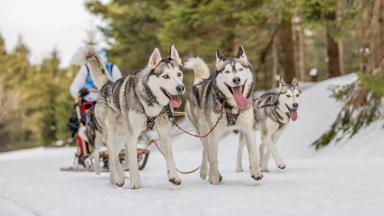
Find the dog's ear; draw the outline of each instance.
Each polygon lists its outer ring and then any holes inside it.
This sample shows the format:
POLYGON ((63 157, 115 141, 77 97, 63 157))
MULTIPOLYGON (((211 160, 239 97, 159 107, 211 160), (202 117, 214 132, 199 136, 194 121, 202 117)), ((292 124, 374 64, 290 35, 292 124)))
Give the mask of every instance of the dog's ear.
POLYGON ((148 62, 148 66, 149 70, 151 70, 155 68, 156 68, 157 65, 161 62, 162 58, 160 52, 158 48, 155 48, 150 57, 148 62))
POLYGON ((169 54, 170 58, 174 60, 180 65, 182 64, 182 61, 180 57, 179 56, 178 52, 173 44, 170 48, 170 52, 169 54))
POLYGON ((248 62, 247 56, 246 56, 244 48, 241 46, 239 46, 238 51, 236 55, 236 57, 245 62, 248 62))
POLYGON ((283 77, 281 76, 280 75, 279 85, 278 92, 280 92, 284 89, 282 88, 285 88, 287 85, 283 77))
POLYGON ((299 86, 299 81, 295 78, 294 78, 291 83, 291 85, 298 86, 299 86))
POLYGON ((282 86, 286 86, 287 85, 284 78, 281 76, 280 75, 279 85, 282 86))
POLYGON ((219 49, 217 49, 216 52, 216 68, 220 68, 225 59, 225 58, 221 53, 219 49))

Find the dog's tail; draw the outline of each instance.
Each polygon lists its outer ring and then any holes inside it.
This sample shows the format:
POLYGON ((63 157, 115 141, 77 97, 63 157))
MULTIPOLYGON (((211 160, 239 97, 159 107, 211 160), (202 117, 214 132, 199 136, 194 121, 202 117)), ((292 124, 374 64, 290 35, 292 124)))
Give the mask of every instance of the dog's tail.
POLYGON ((209 69, 207 65, 202 59, 198 57, 188 59, 184 64, 184 67, 188 69, 193 70, 194 74, 194 83, 192 84, 196 84, 200 82, 204 79, 206 79, 210 76, 209 69))
POLYGON ((97 52, 94 47, 90 46, 86 46, 78 49, 78 50, 75 54, 72 59, 72 64, 82 65, 87 64, 93 77, 95 85, 96 85, 97 89, 99 89, 106 83, 111 80, 104 63, 100 56, 97 53, 97 52))

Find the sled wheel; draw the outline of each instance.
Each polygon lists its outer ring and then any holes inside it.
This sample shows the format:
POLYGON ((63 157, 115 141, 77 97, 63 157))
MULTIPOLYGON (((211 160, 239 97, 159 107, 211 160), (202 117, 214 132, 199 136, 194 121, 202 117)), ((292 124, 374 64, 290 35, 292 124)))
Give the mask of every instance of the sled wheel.
POLYGON ((139 170, 143 170, 145 167, 148 160, 150 151, 147 149, 138 149, 138 158, 139 170))

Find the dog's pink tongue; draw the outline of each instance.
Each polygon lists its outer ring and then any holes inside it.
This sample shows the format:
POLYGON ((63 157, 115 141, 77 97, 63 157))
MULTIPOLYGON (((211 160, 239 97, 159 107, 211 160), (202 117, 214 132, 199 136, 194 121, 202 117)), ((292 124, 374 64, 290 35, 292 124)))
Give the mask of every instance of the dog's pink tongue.
POLYGON ((248 104, 248 100, 247 98, 243 96, 242 91, 242 87, 240 86, 236 87, 233 87, 232 89, 235 101, 238 107, 238 108, 242 110, 247 108, 248 104))
POLYGON ((177 108, 181 106, 182 102, 181 98, 178 96, 171 96, 170 105, 172 108, 177 108))
POLYGON ((298 116, 297 113, 297 111, 295 110, 291 110, 290 113, 291 119, 294 121, 296 121, 298 116))

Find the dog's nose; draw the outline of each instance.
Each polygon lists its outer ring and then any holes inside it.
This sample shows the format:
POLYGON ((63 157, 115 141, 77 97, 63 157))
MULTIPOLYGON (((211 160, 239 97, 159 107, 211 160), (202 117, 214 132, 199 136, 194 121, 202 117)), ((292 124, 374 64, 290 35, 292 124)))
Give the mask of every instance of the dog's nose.
POLYGON ((183 85, 180 85, 176 86, 176 91, 179 93, 183 93, 185 88, 184 87, 183 85))
POLYGON ((239 84, 241 79, 239 78, 241 77, 234 77, 233 80, 232 80, 234 84, 239 84))
POLYGON ((295 108, 298 108, 299 104, 298 103, 294 103, 291 105, 295 108))

